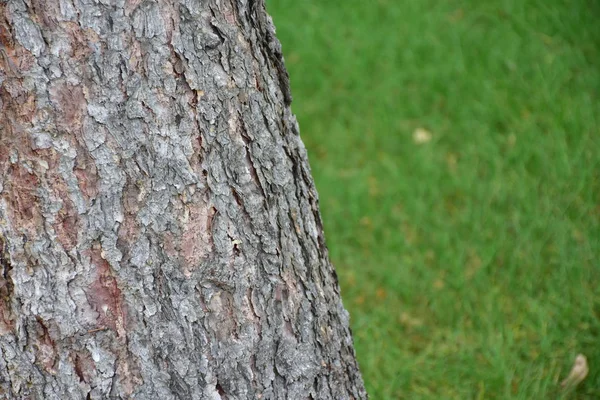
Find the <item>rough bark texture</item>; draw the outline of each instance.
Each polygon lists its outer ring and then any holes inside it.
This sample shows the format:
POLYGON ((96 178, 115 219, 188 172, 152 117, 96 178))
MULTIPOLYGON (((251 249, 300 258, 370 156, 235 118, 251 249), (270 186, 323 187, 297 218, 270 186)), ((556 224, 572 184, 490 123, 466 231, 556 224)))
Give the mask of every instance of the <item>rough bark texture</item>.
POLYGON ((261 0, 0 0, 0 398, 60 399, 111 398, 167 399, 335 399, 366 398, 335 276, 325 246, 317 198, 306 155, 290 105, 288 77, 273 26, 261 0))

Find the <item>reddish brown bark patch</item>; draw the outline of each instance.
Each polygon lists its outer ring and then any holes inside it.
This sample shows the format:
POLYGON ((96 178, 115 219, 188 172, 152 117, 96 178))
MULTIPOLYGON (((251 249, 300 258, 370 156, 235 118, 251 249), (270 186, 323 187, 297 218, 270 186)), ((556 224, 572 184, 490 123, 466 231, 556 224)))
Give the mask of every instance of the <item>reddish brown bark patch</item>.
POLYGON ((71 134, 79 134, 81 130, 84 116, 87 112, 87 103, 81 86, 73 86, 63 81, 59 81, 51 85, 49 91, 50 95, 50 99, 56 110, 56 125, 58 129, 71 134))
POLYGON ((0 4, 0 43, 5 49, 9 49, 13 47, 14 41, 11 32, 10 26, 6 18, 6 7, 4 4, 0 4))
POLYGON ((90 383, 97 374, 95 362, 93 360, 89 352, 84 350, 77 352, 71 354, 71 358, 74 368, 75 372, 79 378, 80 382, 90 383))
POLYGON ((162 239, 163 247, 164 251, 167 256, 171 258, 177 258, 178 254, 178 252, 176 248, 175 241, 174 237, 172 233, 167 231, 163 235, 163 241, 162 239))
POLYGON ((31 4, 33 13, 33 18, 38 24, 42 26, 44 31, 49 32, 54 31, 57 26, 57 19, 60 15, 60 6, 57 0, 31 0, 31 4))
POLYGON ((123 203, 125 211, 133 215, 137 215, 140 208, 140 204, 139 200, 140 190, 137 185, 136 185, 129 180, 123 191, 123 203))
POLYGON ((69 39, 71 47, 70 51, 69 58, 81 65, 83 65, 87 59, 92 53, 92 49, 90 44, 95 44, 99 42, 99 36, 91 29, 82 29, 78 23, 66 21, 60 23, 61 27, 69 39))
POLYGON ((5 240, 0 236, 0 336, 12 332, 14 328, 14 324, 11 306, 11 301, 14 291, 14 284, 11 277, 12 265, 11 265, 8 253, 5 248, 5 240))
POLYGON ((38 232, 43 226, 43 221, 37 196, 37 191, 40 182, 38 177, 19 164, 14 164, 9 167, 5 182, 5 186, 3 194, 7 201, 9 206, 8 214, 13 228, 31 237, 36 237, 38 232))
POLYGON ((96 271, 95 281, 91 284, 86 293, 89 303, 99 315, 97 323, 101 326, 107 327, 115 331, 119 337, 124 337, 126 332, 126 312, 121 291, 118 287, 117 281, 113 275, 110 266, 107 261, 102 258, 100 248, 95 248, 90 251, 92 263, 96 271))
POLYGON ((122 351, 117 360, 117 382, 127 396, 130 396, 134 392, 136 387, 142 384, 143 382, 139 368, 133 357, 125 350, 122 351))
POLYGON ((36 336, 33 343, 35 350, 36 363, 47 372, 54 375, 58 372, 55 367, 57 356, 57 352, 55 343, 51 336, 48 328, 45 322, 40 317, 36 317, 37 321, 35 334, 36 336))
POLYGON ((29 70, 35 64, 35 57, 26 49, 14 41, 11 25, 6 17, 6 10, 4 5, 0 5, 0 69, 9 77, 20 77, 22 73, 29 70))
POLYGON ((72 200, 69 195, 69 188, 58 171, 58 154, 53 150, 36 151, 36 152, 50 154, 45 160, 50 160, 49 164, 49 169, 47 173, 47 181, 48 185, 52 190, 54 195, 62 200, 62 207, 57 214, 53 225, 59 241, 65 250, 69 251, 77 245, 80 226, 79 216, 72 200))
POLYGON ((125 214, 123 222, 120 226, 118 233, 119 239, 118 239, 122 246, 126 246, 127 251, 131 245, 136 242, 139 236, 140 232, 140 228, 134 214, 125 214))
MULTIPOLYGON (((35 94, 29 90, 23 87, 20 78, 7 78, 0 86, 0 105, 1 107, 0 120, 3 132, 2 136, 13 138, 26 135, 25 128, 32 126, 31 121, 35 118, 36 102, 35 94)), ((5 57, 3 52, 0 50, 0 70, 8 70, 7 76, 10 76, 12 70, 17 67, 5 57)))
POLYGON ((142 2, 142 0, 126 0, 125 5, 125 15, 127 16, 131 15, 131 14, 142 2))
POLYGON ((5 285, 0 288, 0 294, 2 295, 2 299, 0 301, 0 336, 2 336, 12 332, 14 332, 14 322, 9 300, 9 298, 5 296, 6 288, 6 284, 4 279, 0 279, 0 285, 5 285))
POLYGON ((95 199, 98 194, 98 186, 99 178, 96 166, 88 151, 80 146, 75 146, 78 147, 77 154, 75 161, 74 175, 77 177, 79 187, 84 197, 88 200, 95 199))
POLYGON ((241 25, 239 23, 237 20, 236 13, 237 7, 234 3, 234 2, 230 0, 223 3, 223 10, 222 10, 226 21, 230 24, 237 27, 241 25))
POLYGON ((71 200, 63 201, 63 206, 58 213, 54 227, 59 241, 65 250, 69 251, 75 247, 78 242, 79 222, 79 218, 71 200))

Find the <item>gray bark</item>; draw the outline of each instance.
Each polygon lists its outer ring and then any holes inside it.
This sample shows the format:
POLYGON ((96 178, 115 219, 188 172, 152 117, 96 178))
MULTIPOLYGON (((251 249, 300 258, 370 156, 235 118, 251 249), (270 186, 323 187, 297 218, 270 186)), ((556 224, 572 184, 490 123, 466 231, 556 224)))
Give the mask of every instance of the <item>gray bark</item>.
POLYGON ((336 275, 328 259, 315 188, 293 114, 287 74, 274 28, 261 0, 0 0, 0 398, 45 399, 125 398, 154 399, 363 399, 366 395, 355 358, 347 313, 342 306, 336 275))

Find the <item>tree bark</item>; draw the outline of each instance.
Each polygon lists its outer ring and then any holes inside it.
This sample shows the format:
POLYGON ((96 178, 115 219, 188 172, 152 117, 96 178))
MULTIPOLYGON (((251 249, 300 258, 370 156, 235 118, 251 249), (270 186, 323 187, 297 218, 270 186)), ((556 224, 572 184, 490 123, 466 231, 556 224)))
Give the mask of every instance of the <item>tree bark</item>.
POLYGON ((289 83, 275 29, 260 0, 0 0, 0 399, 85 399, 114 398, 162 399, 362 399, 367 397, 355 358, 347 313, 342 306, 336 275, 328 259, 315 188, 292 110, 289 83))

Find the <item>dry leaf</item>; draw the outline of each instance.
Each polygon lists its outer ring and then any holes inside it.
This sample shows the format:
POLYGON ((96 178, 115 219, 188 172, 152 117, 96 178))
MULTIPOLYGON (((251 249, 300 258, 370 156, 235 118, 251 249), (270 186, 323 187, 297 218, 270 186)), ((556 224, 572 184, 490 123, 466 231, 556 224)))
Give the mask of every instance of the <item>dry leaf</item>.
POLYGON ((456 172, 458 160, 458 158, 457 154, 453 153, 450 153, 446 154, 446 162, 448 169, 452 172, 456 172))
POLYGON ((514 147, 516 143, 517 139, 517 136, 513 133, 512 133, 508 135, 507 139, 507 143, 509 147, 514 147))
POLYGON ((560 385, 564 388, 570 388, 574 387, 583 381, 586 377, 589 371, 586 357, 582 354, 578 354, 576 358, 573 366, 568 376, 560 385))
POLYGON ((400 324, 407 328, 410 328, 419 327, 423 325, 423 321, 421 319, 413 317, 409 314, 406 312, 402 312, 399 318, 399 320, 400 324))
POLYGON ((483 265, 483 262, 477 253, 474 249, 468 249, 468 256, 465 268, 465 278, 469 279, 473 278, 483 265))
POLYGON ((416 144, 423 144, 428 142, 431 141, 432 137, 432 133, 423 128, 417 128, 413 133, 413 139, 416 144))

